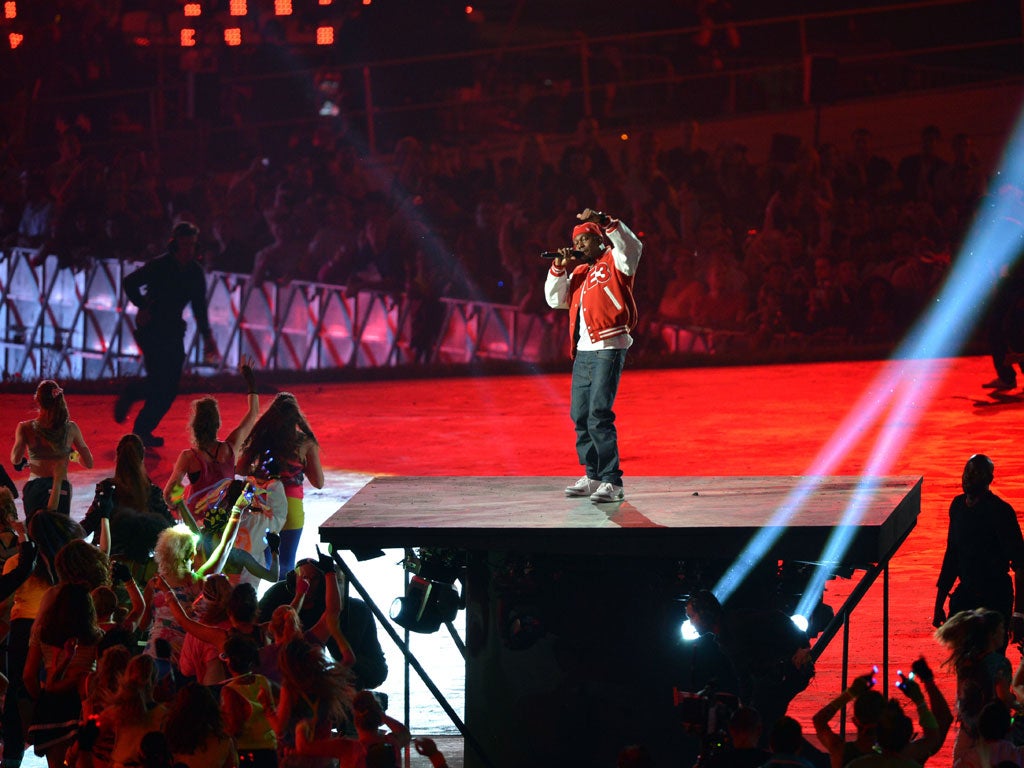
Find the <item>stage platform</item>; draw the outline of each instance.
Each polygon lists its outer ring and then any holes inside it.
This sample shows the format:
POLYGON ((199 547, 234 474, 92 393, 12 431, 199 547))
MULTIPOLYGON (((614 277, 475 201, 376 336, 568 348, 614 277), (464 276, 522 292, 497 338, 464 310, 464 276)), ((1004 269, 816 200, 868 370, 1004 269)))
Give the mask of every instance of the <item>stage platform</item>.
MULTIPOLYGON (((466 765, 499 768, 523 765, 543 755, 566 764, 612 764, 620 745, 641 739, 664 760, 678 758, 695 747, 682 733, 672 702, 672 689, 687 664, 687 651, 680 642, 679 563, 687 559, 707 562, 707 574, 723 572, 756 533, 774 527, 778 535, 750 582, 772 578, 777 560, 817 561, 850 507, 860 508, 860 518, 850 527, 851 545, 838 564, 863 570, 862 580, 817 642, 827 646, 878 574, 887 574, 888 562, 916 524, 921 506, 921 476, 877 477, 867 495, 854 477, 629 477, 625 502, 605 504, 565 497, 566 477, 379 477, 369 482, 320 527, 320 537, 340 551, 403 547, 442 547, 468 551, 462 587, 466 602, 466 765), (586 731, 594 734, 584 745, 563 735, 586 731), (525 620, 537 627, 526 643, 520 630, 525 620)), ((390 634, 395 629, 357 582, 353 583, 390 634)))
MULTIPOLYGON (((523 550, 531 552, 733 558, 756 532, 776 526, 780 531, 771 554, 781 559, 816 560, 854 498, 861 480, 853 477, 631 477, 627 479, 625 502, 604 504, 564 496, 563 488, 573 480, 562 477, 378 477, 366 485, 320 528, 321 538, 341 549, 438 546, 479 550, 523 550), (806 488, 802 504, 794 504, 793 497, 806 488), (782 523, 779 519, 788 507, 793 511, 782 523)), ((843 563, 860 566, 888 559, 897 543, 912 529, 920 511, 922 478, 912 476, 880 477, 866 500, 843 563)))

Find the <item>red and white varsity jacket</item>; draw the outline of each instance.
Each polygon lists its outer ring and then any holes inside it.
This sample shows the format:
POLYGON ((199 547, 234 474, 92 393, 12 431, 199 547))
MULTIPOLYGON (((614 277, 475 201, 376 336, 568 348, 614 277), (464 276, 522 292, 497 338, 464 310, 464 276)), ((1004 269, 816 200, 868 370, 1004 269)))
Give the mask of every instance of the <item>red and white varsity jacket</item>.
MULTIPOLYGON (((592 264, 580 264, 569 276, 564 268, 550 267, 545 284, 545 295, 547 302, 552 308, 569 310, 570 330, 570 357, 575 358, 578 334, 582 332, 579 318, 582 311, 590 342, 597 345, 620 336, 627 336, 636 324, 638 314, 632 291, 635 272, 642 252, 642 243, 622 221, 613 219, 604 231, 613 246, 592 264)), ((608 344, 617 347, 622 344, 608 344)))

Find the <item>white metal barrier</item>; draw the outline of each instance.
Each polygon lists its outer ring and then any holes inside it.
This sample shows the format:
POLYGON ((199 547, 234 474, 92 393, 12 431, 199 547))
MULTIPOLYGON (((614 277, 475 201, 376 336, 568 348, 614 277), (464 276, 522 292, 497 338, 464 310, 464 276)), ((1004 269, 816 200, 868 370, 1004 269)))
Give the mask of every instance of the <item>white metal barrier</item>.
MULTIPOLYGON (((299 282, 251 286, 248 276, 215 272, 207 274, 209 320, 222 357, 216 366, 205 366, 189 310, 186 343, 189 370, 207 375, 235 368, 241 354, 254 356, 262 370, 291 371, 385 367, 412 363, 415 355, 411 342, 415 321, 405 296, 365 290, 350 295, 344 286, 299 282)), ((135 307, 126 301, 121 278, 138 267, 138 263, 99 260, 81 272, 57 269, 57 258, 49 255, 38 267, 31 264, 32 250, 13 249, 0 261, 0 333, 4 378, 33 380, 49 377, 95 380, 139 374, 142 364, 134 336, 135 307)), ((559 358, 562 350, 549 318, 528 314, 508 306, 443 299, 440 329, 420 355, 421 361, 454 364, 486 360, 503 360, 533 363, 559 358)))

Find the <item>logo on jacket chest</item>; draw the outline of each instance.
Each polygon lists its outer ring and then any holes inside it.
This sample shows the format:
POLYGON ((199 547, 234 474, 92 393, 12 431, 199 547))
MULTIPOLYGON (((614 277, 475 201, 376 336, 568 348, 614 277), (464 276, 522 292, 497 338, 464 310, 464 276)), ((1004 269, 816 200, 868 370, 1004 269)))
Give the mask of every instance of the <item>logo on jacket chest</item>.
POLYGON ((611 276, 610 267, 604 263, 598 263, 589 272, 587 278, 588 287, 607 284, 610 280, 611 276))

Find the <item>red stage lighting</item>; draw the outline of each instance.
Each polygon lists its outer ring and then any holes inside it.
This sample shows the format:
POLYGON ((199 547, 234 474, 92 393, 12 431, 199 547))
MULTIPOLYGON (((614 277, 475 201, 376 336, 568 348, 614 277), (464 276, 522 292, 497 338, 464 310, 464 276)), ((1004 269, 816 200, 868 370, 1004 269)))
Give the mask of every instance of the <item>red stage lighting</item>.
POLYGON ((184 16, 189 17, 199 17, 202 13, 202 8, 200 3, 186 3, 184 6, 184 16))
POLYGON ((9 20, 17 17, 17 4, 13 0, 4 1, 4 18, 9 20))
POLYGON ((229 15, 234 16, 244 16, 248 14, 247 0, 230 0, 229 5, 229 15))
POLYGON ((333 0, 318 0, 318 5, 323 6, 328 6, 332 4, 333 0))
POLYGON ((242 33, 241 29, 237 27, 224 29, 224 42, 229 46, 240 46, 242 42, 242 33))
POLYGON ((330 26, 322 26, 317 28, 316 33, 316 45, 333 45, 334 41, 334 28, 330 26))
POLYGON ((13 50, 20 46, 24 39, 23 34, 11 32, 8 36, 10 48, 13 50))
POLYGON ((292 4, 291 0, 274 0, 274 13, 278 16, 284 16, 291 15, 293 11, 292 8, 292 4))
POLYGON ((195 40, 196 30, 193 28, 183 28, 180 32, 180 47, 194 47, 196 44, 196 38, 195 40))

